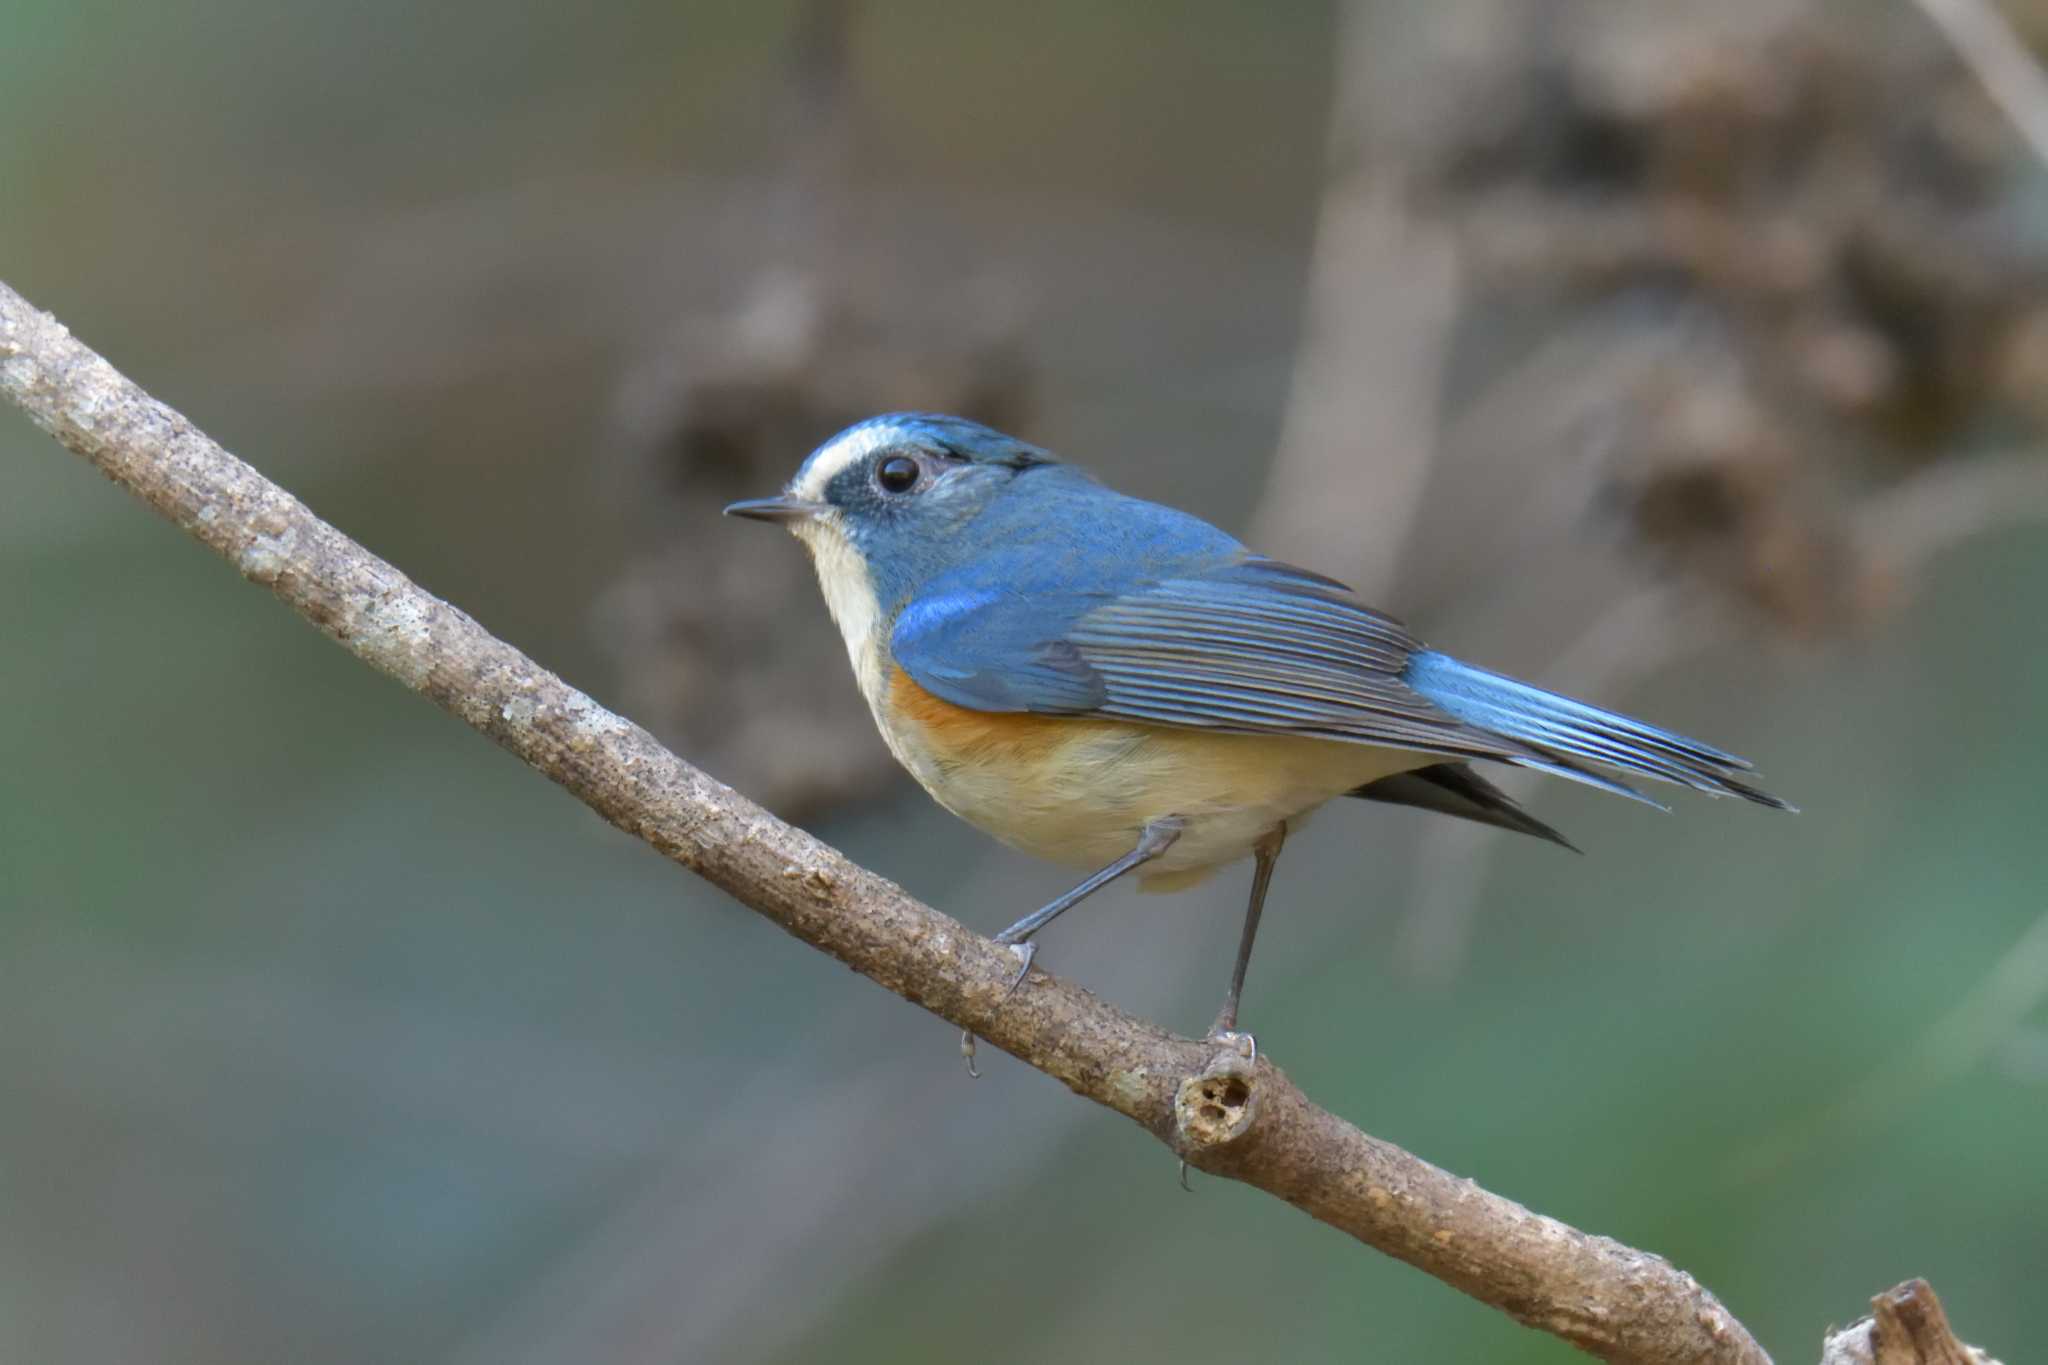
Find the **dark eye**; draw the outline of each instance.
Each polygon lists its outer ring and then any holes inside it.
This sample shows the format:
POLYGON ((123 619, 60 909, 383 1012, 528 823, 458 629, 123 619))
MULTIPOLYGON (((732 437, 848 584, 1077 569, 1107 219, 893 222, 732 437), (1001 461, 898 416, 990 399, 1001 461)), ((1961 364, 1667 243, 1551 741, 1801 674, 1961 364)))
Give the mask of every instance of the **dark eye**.
POLYGON ((919 481, 922 471, 917 461, 907 456, 898 455, 884 458, 876 468, 876 480, 882 491, 893 494, 901 494, 913 488, 919 481))

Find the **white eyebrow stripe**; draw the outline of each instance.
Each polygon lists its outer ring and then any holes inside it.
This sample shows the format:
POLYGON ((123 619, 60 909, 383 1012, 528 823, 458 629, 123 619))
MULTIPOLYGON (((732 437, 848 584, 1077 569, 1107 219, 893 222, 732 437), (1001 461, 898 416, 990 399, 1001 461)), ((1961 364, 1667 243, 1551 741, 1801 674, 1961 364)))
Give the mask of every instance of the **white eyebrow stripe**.
POLYGON ((817 451, 787 490, 787 497, 810 501, 822 501, 827 487, 837 475, 879 449, 904 441, 906 430, 896 422, 864 424, 840 435, 817 451))

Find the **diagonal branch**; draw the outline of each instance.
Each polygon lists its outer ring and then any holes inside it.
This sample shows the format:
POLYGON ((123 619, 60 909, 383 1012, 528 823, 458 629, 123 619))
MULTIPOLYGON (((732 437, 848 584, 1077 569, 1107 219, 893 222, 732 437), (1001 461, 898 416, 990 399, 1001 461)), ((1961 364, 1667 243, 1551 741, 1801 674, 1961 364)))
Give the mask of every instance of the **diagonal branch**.
POLYGON ((271 592, 363 661, 421 693, 576 795, 596 812, 814 947, 1140 1124, 1199 1169, 1248 1183, 1526 1323, 1612 1362, 1769 1365, 1766 1355, 1709 1292, 1661 1258, 1582 1232, 1478 1188, 1318 1108, 1272 1064, 1171 1034, 1041 972, 1005 1001, 1016 961, 1009 953, 725 787, 376 558, 125 378, 53 320, 0 283, 0 393, 52 436, 271 592))

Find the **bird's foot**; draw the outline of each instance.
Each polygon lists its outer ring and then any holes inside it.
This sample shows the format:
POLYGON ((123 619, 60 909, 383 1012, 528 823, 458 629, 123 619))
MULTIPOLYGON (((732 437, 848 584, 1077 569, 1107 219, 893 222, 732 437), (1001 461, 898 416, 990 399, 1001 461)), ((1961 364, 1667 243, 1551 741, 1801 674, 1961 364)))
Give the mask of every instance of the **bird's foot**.
MULTIPOLYGON (((1020 964, 1017 972, 998 1004, 998 1008, 1014 996, 1025 980, 1035 958, 1036 945, 1028 941, 1005 944, 1018 959, 1020 964)), ((975 1066, 976 1040, 972 1031, 962 1029, 960 1041, 960 1048, 969 1076, 978 1079, 980 1074, 975 1066)), ((997 942, 1004 942, 999 936, 997 942)))
POLYGON ((1206 1041, 1233 1050, 1248 1063, 1256 1065, 1258 1055, 1256 1039, 1252 1034, 1232 1028, 1217 1027, 1212 1029, 1206 1037, 1206 1041))
MULTIPOLYGON (((1006 1003, 1014 996, 1025 980, 1034 961, 1037 949, 1035 943, 1028 941, 1006 944, 1013 955, 1017 957, 1020 964, 1017 972, 999 1004, 1006 1003)), ((1005 942, 999 937, 997 942, 1005 942)))

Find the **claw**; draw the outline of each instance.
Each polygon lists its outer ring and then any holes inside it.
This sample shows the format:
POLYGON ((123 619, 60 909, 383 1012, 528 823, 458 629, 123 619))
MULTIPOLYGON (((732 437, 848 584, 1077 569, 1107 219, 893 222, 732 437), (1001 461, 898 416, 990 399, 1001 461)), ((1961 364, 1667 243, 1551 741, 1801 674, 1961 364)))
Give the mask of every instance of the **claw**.
POLYGON ((1208 1041, 1232 1048, 1250 1064, 1256 1065, 1258 1053, 1255 1035, 1233 1029, 1212 1031, 1208 1036, 1208 1041))
POLYGON ((1180 1186, 1185 1192, 1193 1193, 1187 1177, 1188 1169, 1188 1162, 1183 1158, 1179 1164, 1179 1180, 1180 1186))
MULTIPOLYGON (((1030 941, 1005 944, 1019 960, 1019 968, 998 1005, 1005 1003, 1014 996, 1025 980, 1035 958, 1036 948, 1030 941)), ((981 1075, 975 1066, 976 1040, 973 1031, 962 1029, 960 1048, 969 1076, 978 1079, 981 1075)))
POLYGON ((1025 980, 1033 963, 1037 949, 1035 944, 1029 941, 1006 945, 1020 961, 1018 972, 1011 982, 1000 1003, 1005 1003, 1014 996, 1025 980))

